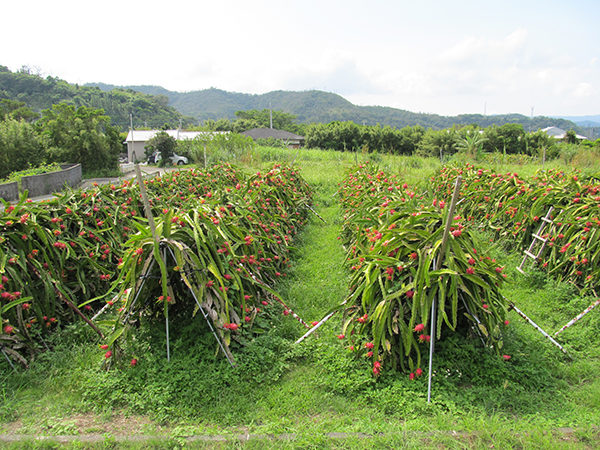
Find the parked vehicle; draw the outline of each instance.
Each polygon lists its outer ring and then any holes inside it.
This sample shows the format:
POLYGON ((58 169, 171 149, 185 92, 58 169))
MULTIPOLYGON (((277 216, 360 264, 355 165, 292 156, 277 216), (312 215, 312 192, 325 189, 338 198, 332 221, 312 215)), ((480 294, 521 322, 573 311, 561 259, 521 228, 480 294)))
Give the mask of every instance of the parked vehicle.
MULTIPOLYGON (((172 165, 181 165, 188 164, 188 158, 184 156, 176 155, 178 154, 172 154, 174 155, 170 157, 172 165)), ((148 163, 151 164, 157 163, 161 160, 161 156, 160 152, 154 152, 148 159, 148 163)))

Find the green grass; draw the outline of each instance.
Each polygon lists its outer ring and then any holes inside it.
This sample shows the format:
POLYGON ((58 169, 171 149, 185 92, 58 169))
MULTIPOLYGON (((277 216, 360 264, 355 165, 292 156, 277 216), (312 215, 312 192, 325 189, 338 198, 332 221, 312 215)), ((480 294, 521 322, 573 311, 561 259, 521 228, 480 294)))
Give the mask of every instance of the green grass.
MULTIPOLYGON (((493 352, 482 350, 476 341, 459 335, 439 343, 436 349, 432 404, 426 403, 427 380, 409 381, 406 373, 386 373, 375 381, 366 361, 355 360, 337 337, 341 318, 335 316, 300 345, 293 342, 306 331, 295 319, 283 315, 281 306, 269 306, 273 328, 236 353, 239 364, 234 370, 221 357, 215 357, 215 344, 200 316, 173 327, 172 362, 165 361, 163 332, 159 327, 140 337, 149 341, 151 350, 136 367, 121 371, 102 372, 98 367, 101 357, 94 334, 78 325, 54 336, 48 344, 54 350, 40 355, 27 372, 14 373, 0 354, 0 434, 11 432, 48 435, 71 434, 77 430, 74 419, 86 414, 95 421, 84 430, 110 430, 112 422, 144 416, 149 423, 139 432, 150 436, 170 433, 175 439, 119 444, 109 439, 95 444, 61 444, 61 448, 174 448, 184 445, 194 448, 362 449, 373 448, 595 448, 600 442, 597 429, 591 428, 600 420, 600 307, 562 335, 560 339, 573 357, 571 361, 513 312, 503 351, 513 357, 507 362, 498 359, 493 352), (293 440, 254 439, 242 444, 235 437, 245 433, 260 435, 296 434, 293 440), (183 435, 218 435, 231 439, 224 442, 183 442, 183 435), (325 433, 369 433, 370 439, 327 437, 325 433), (576 433, 560 434, 560 427, 575 427, 576 433)), ((277 288, 287 303, 307 322, 319 320, 345 297, 348 277, 343 265, 344 253, 337 238, 340 231, 340 213, 335 194, 338 182, 357 159, 363 162, 368 155, 302 150, 295 159, 315 191, 315 210, 325 221, 313 214, 309 224, 296 239, 293 261, 286 278, 277 288)), ((489 250, 506 268, 512 282, 504 294, 548 332, 556 330, 590 304, 591 298, 581 298, 567 285, 558 284, 533 271, 525 278, 514 269, 521 259, 504 248, 493 247, 489 250)), ((426 179, 440 164, 435 160, 377 155, 375 163, 413 183, 426 179)), ((296 156, 287 149, 267 149, 246 163, 263 170, 275 156, 290 160, 296 156)), ((33 441, 2 445, 11 448, 56 448, 56 443, 33 441)), ((535 172, 535 167, 503 167, 498 171, 535 172)))

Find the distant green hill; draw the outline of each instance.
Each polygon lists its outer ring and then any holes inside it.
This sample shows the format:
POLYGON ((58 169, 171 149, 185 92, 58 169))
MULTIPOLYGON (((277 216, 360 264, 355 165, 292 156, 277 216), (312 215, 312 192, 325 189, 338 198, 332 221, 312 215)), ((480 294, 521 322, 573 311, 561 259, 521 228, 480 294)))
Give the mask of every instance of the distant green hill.
POLYGON ((0 66, 0 99, 8 99, 24 102, 32 109, 38 112, 52 107, 53 104, 64 103, 80 106, 102 108, 111 119, 111 124, 126 129, 130 123, 129 114, 133 115, 134 126, 138 128, 143 126, 154 127, 162 127, 166 122, 176 127, 181 119, 185 123, 193 121, 192 117, 186 117, 173 107, 168 105, 170 99, 164 95, 153 95, 128 89, 114 89, 108 92, 97 87, 74 85, 58 78, 49 76, 45 78, 28 72, 24 70, 12 73, 7 67, 0 66))
MULTIPOLYGON (((159 86, 125 86, 120 89, 129 89, 153 95, 165 96, 169 98, 169 104, 185 115, 192 116, 199 121, 210 119, 217 120, 222 118, 235 119, 235 111, 242 110, 271 108, 296 115, 298 123, 328 123, 334 121, 352 121, 358 124, 374 125, 378 124, 401 128, 408 126, 420 125, 426 128, 441 129, 456 125, 467 125, 476 123, 482 127, 512 123, 522 124, 525 130, 557 126, 567 130, 573 128, 580 134, 585 134, 575 123, 564 119, 539 116, 532 119, 522 114, 512 114, 485 116, 480 114, 465 114, 457 116, 442 116, 434 114, 415 113, 395 108, 379 106, 357 106, 337 94, 314 90, 298 92, 290 91, 274 91, 259 95, 229 92, 214 88, 199 91, 183 92, 169 91, 159 86)), ((98 87, 103 90, 110 90, 118 87, 100 83, 91 83, 87 85, 98 87)))

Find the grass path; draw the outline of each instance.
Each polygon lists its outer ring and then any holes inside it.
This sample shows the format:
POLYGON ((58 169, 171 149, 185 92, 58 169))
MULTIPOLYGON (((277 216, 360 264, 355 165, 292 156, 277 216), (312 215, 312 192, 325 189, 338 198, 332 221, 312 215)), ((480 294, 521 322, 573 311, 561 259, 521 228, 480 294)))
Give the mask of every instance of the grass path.
POLYGON ((315 190, 314 205, 314 210, 323 220, 315 214, 311 214, 310 223, 301 234, 297 243, 298 251, 294 256, 289 282, 283 287, 282 292, 291 305, 295 305, 296 312, 307 322, 320 320, 329 309, 343 300, 347 290, 347 275, 343 267, 344 257, 343 250, 337 238, 341 230, 339 214, 339 206, 335 197, 339 181, 343 172, 340 167, 339 173, 333 173, 325 181, 319 173, 323 168, 318 164, 313 164, 310 168, 302 173, 315 190))

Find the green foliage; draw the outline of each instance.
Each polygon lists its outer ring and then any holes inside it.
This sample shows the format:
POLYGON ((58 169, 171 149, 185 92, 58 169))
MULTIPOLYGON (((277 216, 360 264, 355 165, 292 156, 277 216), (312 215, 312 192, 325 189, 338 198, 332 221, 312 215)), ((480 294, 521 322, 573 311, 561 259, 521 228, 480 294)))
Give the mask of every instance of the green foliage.
POLYGON ((233 131, 234 127, 233 123, 228 119, 223 118, 216 121, 211 119, 207 119, 204 123, 203 127, 200 128, 211 132, 229 132, 233 131))
POLYGON ((478 131, 480 130, 470 130, 462 137, 458 138, 456 144, 456 148, 459 153, 463 153, 470 157, 475 158, 482 151, 484 143, 488 140, 478 131))
MULTIPOLYGON (((400 129, 409 126, 419 125, 437 130, 449 128, 454 125, 463 126, 475 124, 482 128, 493 126, 501 126, 507 123, 521 124, 526 130, 536 130, 551 126, 557 126, 565 130, 573 128, 578 134, 585 134, 583 130, 568 120, 537 116, 531 119, 527 116, 519 114, 488 115, 476 114, 463 114, 456 116, 443 116, 435 114, 417 113, 390 107, 374 106, 357 106, 337 94, 314 90, 300 92, 286 91, 274 91, 259 95, 228 92, 214 88, 183 93, 170 91, 156 86, 128 86, 128 88, 154 95, 160 94, 168 97, 171 105, 184 114, 193 116, 202 121, 210 120, 217 121, 223 119, 234 120, 236 111, 256 110, 260 111, 269 108, 270 103, 274 110, 284 111, 296 116, 299 124, 342 122, 352 121, 357 124, 382 125, 400 129)), ((103 85, 102 89, 109 90, 116 87, 103 85)), ((231 127, 222 131, 232 131, 231 127)), ((307 135, 299 130, 299 135, 307 135)))
POLYGON ((31 167, 35 167, 45 161, 46 157, 46 152, 36 131, 35 126, 22 120, 18 121, 12 118, 0 122, 0 179, 7 177, 10 173, 25 170, 31 167))
POLYGON ((373 152, 378 152, 410 155, 414 153, 425 133, 425 129, 419 126, 411 127, 406 127, 400 130, 388 126, 384 127, 376 126, 361 126, 351 122, 332 122, 328 124, 312 124, 307 127, 305 133, 305 145, 308 147, 342 151, 356 151, 364 149, 373 152))
MULTIPOLYGON (((204 173, 193 173, 194 177, 199 183, 193 191, 206 192, 202 198, 188 197, 188 208, 164 211, 156 222, 157 241, 152 234, 150 227, 138 227, 139 233, 130 239, 120 267, 119 277, 113 284, 122 307, 107 343, 117 358, 120 349, 112 345, 123 336, 131 338, 133 317, 140 317, 145 312, 152 316, 168 317, 178 313, 189 316, 195 314, 200 302, 227 346, 236 340, 243 345, 248 338, 240 335, 245 329, 261 334, 269 328, 262 308, 279 297, 270 287, 284 274, 293 237, 304 220, 307 212, 297 212, 309 202, 311 194, 306 184, 293 169, 276 166, 264 175, 258 174, 249 179, 244 179, 239 172, 225 165, 206 174, 215 179, 204 181, 204 173), (146 270, 158 264, 155 277, 139 283, 146 270), (262 211, 259 216, 256 206, 262 211)), ((189 193, 192 178, 171 180, 173 189, 184 189, 189 193)))
POLYGON ((158 152, 161 156, 159 163, 159 167, 163 167, 170 161, 170 157, 173 156, 174 152, 177 147, 177 140, 165 131, 161 131, 150 139, 145 147, 145 152, 146 156, 151 156, 154 152, 158 152))
MULTIPOLYGON (((110 118, 112 124, 122 130, 126 129, 130 123, 131 113, 135 127, 146 126, 158 127, 167 122, 178 123, 181 118, 184 124, 193 122, 192 117, 185 117, 171 106, 168 106, 169 100, 165 95, 151 95, 135 91, 131 89, 114 89, 109 92, 104 91, 97 87, 73 85, 56 77, 49 76, 44 78, 38 74, 34 74, 29 68, 24 69, 13 73, 9 70, 0 72, 0 92, 4 92, 13 116, 33 121, 36 117, 31 112, 52 108, 53 104, 64 103, 78 107, 83 106, 87 108, 103 109, 110 118)), ((3 102, 4 108, 8 104, 3 102)), ((0 110, 0 117, 4 116, 0 110)))
MULTIPOLYGON (((307 211, 304 207, 310 200, 310 190, 296 171, 276 165, 270 171, 247 178, 230 166, 218 166, 207 172, 184 171, 147 182, 157 221, 157 229, 165 250, 169 247, 175 256, 166 267, 159 257, 161 277, 147 282, 144 287, 144 298, 163 298, 158 302, 137 303, 136 308, 144 307, 153 314, 168 310, 169 299, 175 299, 173 288, 184 292, 188 316, 193 314, 197 304, 189 295, 192 284, 200 301, 206 301, 213 321, 229 335, 225 323, 264 331, 267 327, 257 315, 266 295, 275 294, 269 287, 285 274, 293 238, 304 221, 307 211), (243 313, 248 306, 252 311, 243 313)), ((143 226, 136 218, 142 215, 138 185, 125 181, 119 186, 104 186, 90 192, 68 191, 51 204, 27 204, 24 197, 15 205, 6 205, 0 220, 0 272, 3 276, 0 303, 0 322, 4 317, 13 329, 10 334, 22 348, 24 342, 32 352, 36 352, 38 332, 45 334, 79 319, 77 309, 66 304, 76 304, 90 316, 104 305, 103 297, 118 294, 126 303, 128 311, 140 286, 136 283, 147 265, 159 256, 149 225, 143 226), (138 265, 138 258, 143 258, 145 265, 138 265)), ((123 323, 117 322, 116 338, 124 330, 123 323)))
POLYGON ((192 140, 178 141, 178 149, 181 149, 181 154, 190 156, 191 160, 205 167, 222 162, 232 162, 239 161, 243 155, 252 150, 255 146, 254 142, 252 138, 235 133, 217 132, 212 133, 208 132, 197 136, 192 140))
POLYGON ((0 121, 12 119, 19 121, 23 120, 27 122, 32 122, 38 119, 40 115, 26 106, 25 102, 7 99, 2 99, 0 102, 0 121))
POLYGON ((576 132, 572 129, 571 129, 567 131, 564 140, 564 142, 568 144, 577 144, 578 142, 577 136, 576 132))
POLYGON ((511 247, 523 250, 527 249, 550 207, 554 208, 551 217, 555 222, 545 230, 542 237, 549 240, 541 263, 543 269, 556 279, 571 282, 584 292, 588 292, 597 286, 600 262, 600 213, 598 205, 600 189, 600 176, 595 173, 585 175, 575 172, 568 175, 561 171, 554 170, 540 171, 531 179, 521 179, 517 173, 498 174, 467 164, 466 166, 444 167, 431 179, 431 188, 442 198, 448 201, 456 177, 460 175, 464 180, 461 190, 462 200, 458 211, 461 215, 478 224, 481 229, 492 231, 497 239, 510 243, 511 247))
POLYGON ((41 163, 39 166, 32 168, 16 172, 12 172, 5 180, 8 182, 16 181, 20 183, 22 177, 27 176, 38 175, 57 171, 61 170, 61 166, 57 163, 45 164, 41 163))
POLYGON ((276 139, 272 137, 270 137, 266 139, 262 138, 257 139, 256 142, 257 145, 265 147, 282 148, 287 148, 287 147, 284 141, 280 139, 276 139))
POLYGON ((417 146, 416 154, 423 156, 431 156, 436 158, 440 157, 444 158, 453 155, 457 150, 457 140, 460 138, 456 127, 452 127, 452 128, 440 130, 434 130, 430 129, 426 131, 422 139, 417 146))
POLYGON ((42 112, 43 116, 37 124, 41 131, 42 137, 48 150, 48 160, 52 162, 79 163, 82 167, 82 172, 89 172, 104 169, 113 169, 117 167, 117 159, 121 149, 114 146, 114 137, 109 137, 103 132, 103 128, 110 123, 110 118, 104 115, 104 111, 82 106, 78 108, 61 102, 42 112))
POLYGON ((274 110, 264 109, 261 111, 255 109, 243 111, 236 111, 235 115, 237 119, 245 122, 243 131, 254 128, 271 128, 271 116, 274 129, 287 131, 293 133, 298 133, 298 127, 295 123, 297 116, 280 110, 274 110))
POLYGON ((379 375, 383 367, 407 370, 421 376, 421 347, 426 347, 432 336, 438 339, 451 332, 465 332, 470 327, 475 327, 483 340, 498 350, 502 348, 501 327, 505 319, 508 306, 500 293, 499 288, 503 281, 502 267, 481 252, 481 246, 472 236, 469 229, 469 221, 459 214, 453 220, 446 253, 441 256, 442 236, 448 208, 436 198, 418 194, 395 176, 367 165, 359 165, 341 185, 339 196, 344 210, 343 240, 348 252, 348 264, 353 273, 350 283, 350 293, 342 305, 344 317, 341 339, 349 339, 355 354, 363 356, 366 352, 372 360, 374 374, 379 375), (436 323, 431 323, 431 310, 436 297, 436 323), (443 257, 443 262, 437 266, 435 261, 443 257))

